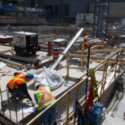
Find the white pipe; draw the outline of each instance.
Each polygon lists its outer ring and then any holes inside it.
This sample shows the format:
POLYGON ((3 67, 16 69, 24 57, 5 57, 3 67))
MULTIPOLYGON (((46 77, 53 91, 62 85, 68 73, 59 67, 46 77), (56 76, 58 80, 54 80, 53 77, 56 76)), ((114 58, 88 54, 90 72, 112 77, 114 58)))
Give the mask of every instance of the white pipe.
MULTIPOLYGON (((73 44, 81 34, 83 32, 84 28, 81 28, 73 38, 69 43, 65 49, 62 53, 66 54, 73 44)), ((50 68, 51 70, 52 68, 52 70, 56 68, 59 63, 62 59, 64 55, 60 55, 58 59, 56 61, 50 68)))

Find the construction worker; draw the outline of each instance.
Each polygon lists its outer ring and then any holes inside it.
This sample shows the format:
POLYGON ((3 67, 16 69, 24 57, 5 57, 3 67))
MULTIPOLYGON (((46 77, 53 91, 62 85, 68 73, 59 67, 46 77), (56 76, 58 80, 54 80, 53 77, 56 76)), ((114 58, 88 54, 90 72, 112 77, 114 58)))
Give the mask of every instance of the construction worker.
MULTIPOLYGON (((42 111, 50 105, 54 103, 56 101, 55 97, 51 91, 49 87, 45 86, 41 85, 43 84, 37 83, 36 82, 35 87, 36 91, 34 95, 35 100, 38 105, 38 106, 37 110, 40 111, 42 111)), ((56 115, 56 106, 54 106, 56 105, 52 106, 49 110, 44 113, 40 119, 40 120, 42 124, 43 125, 53 125, 55 123, 56 115)))
POLYGON ((84 36, 84 39, 81 44, 81 49, 87 48, 87 44, 88 36, 84 36))
MULTIPOLYGON (((84 55, 84 50, 89 46, 87 44, 88 36, 84 36, 84 39, 81 43, 81 55, 84 55)), ((84 65, 84 58, 82 58, 81 63, 81 67, 85 66, 84 65)))
POLYGON ((104 48, 106 48, 107 44, 107 41, 104 41, 103 46, 104 44, 104 48))
POLYGON ((17 98, 20 100, 25 99, 23 98, 28 98, 31 102, 32 106, 34 106, 35 105, 27 90, 27 88, 26 83, 31 81, 34 77, 33 73, 29 72, 25 74, 23 73, 14 73, 15 76, 11 79, 7 85, 8 90, 12 95, 12 96, 14 99, 17 98))

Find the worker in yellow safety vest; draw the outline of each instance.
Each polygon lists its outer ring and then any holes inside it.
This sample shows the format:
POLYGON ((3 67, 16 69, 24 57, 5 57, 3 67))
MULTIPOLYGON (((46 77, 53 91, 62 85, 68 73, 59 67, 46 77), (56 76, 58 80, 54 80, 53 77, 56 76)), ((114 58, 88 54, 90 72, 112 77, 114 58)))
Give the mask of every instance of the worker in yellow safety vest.
POLYGON ((84 36, 84 39, 81 44, 81 49, 83 49, 87 48, 87 44, 88 36, 84 36))
MULTIPOLYGON (((81 55, 84 55, 84 50, 87 49, 88 45, 87 43, 88 37, 89 36, 84 36, 84 40, 81 41, 81 55)), ((81 63, 81 67, 85 66, 84 65, 84 58, 82 58, 81 63)))
MULTIPOLYGON (((36 102, 38 106, 38 111, 42 111, 46 108, 52 104, 56 101, 55 97, 48 86, 43 86, 42 84, 38 83, 36 83, 35 86, 36 91, 35 92, 34 97, 36 102)), ((56 107, 55 105, 53 106, 48 110, 44 113, 40 119, 41 123, 44 125, 51 125, 55 123, 56 115, 56 107)))

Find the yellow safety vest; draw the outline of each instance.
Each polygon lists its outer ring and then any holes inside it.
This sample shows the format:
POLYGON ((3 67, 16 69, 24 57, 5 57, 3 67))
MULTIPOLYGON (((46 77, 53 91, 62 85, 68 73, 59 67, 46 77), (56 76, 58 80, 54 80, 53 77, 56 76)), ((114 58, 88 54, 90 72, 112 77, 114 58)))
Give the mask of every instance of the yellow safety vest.
POLYGON ((39 111, 54 103, 56 101, 55 98, 55 97, 52 92, 51 92, 49 87, 42 87, 35 92, 35 93, 37 100, 38 105, 38 109, 39 111))

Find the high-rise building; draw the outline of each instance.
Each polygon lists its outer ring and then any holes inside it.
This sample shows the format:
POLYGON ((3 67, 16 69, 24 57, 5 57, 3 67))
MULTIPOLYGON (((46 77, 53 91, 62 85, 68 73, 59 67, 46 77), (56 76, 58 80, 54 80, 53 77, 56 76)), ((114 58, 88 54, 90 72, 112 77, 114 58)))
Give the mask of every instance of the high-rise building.
POLYGON ((93 2, 93 0, 38 0, 40 5, 40 7, 44 7, 46 10, 48 15, 56 17, 75 17, 77 13, 84 13, 88 12, 89 4, 93 2))

